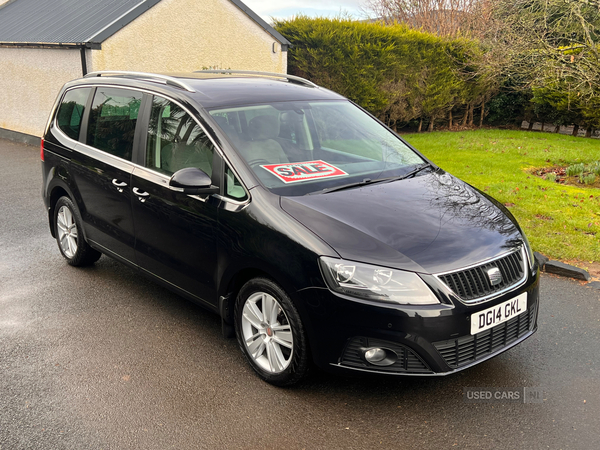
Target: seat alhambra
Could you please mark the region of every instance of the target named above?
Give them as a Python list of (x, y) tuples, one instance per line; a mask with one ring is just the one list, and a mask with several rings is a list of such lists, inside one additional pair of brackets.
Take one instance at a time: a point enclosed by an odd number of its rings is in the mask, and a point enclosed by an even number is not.
[(448, 375), (485, 361), (522, 342), (536, 331), (539, 290), (539, 271), (524, 233), (508, 210), (492, 198), (441, 169), (362, 108), (343, 97), (302, 78), (280, 74), (206, 71), (197, 73), (168, 75), (127, 72), (95, 72), (63, 86), (49, 119), (42, 141), (43, 195), (51, 231), (65, 260), (74, 267), (92, 264), (104, 253), (217, 314), (225, 336), (235, 336), (250, 365), (262, 379), (279, 386), (297, 383), (312, 365), (331, 371), (428, 376)]

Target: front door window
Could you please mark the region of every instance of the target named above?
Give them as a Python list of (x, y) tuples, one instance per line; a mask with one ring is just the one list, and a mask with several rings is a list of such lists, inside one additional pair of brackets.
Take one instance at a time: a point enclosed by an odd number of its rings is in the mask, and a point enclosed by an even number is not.
[(198, 124), (185, 110), (175, 103), (163, 98), (155, 96), (153, 99), (148, 133), (146, 157), (146, 167), (153, 169), (165, 174), (170, 175), (183, 168), (194, 167), (201, 169), (211, 177), (214, 151), (214, 146), (204, 131)]

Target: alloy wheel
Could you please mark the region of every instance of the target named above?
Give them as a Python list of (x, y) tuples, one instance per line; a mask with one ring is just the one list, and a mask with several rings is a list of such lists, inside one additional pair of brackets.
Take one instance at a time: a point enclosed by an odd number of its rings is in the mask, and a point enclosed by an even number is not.
[(290, 324), (287, 316), (276, 298), (264, 292), (256, 292), (248, 297), (243, 307), (241, 325), (244, 343), (249, 354), (257, 365), (267, 372), (275, 374), (280, 373), (287, 369), (293, 359), (293, 336)]
[(61, 249), (67, 258), (73, 258), (77, 252), (78, 232), (77, 226), (72, 211), (66, 206), (62, 206), (59, 210), (57, 216), (57, 227), (58, 239)]

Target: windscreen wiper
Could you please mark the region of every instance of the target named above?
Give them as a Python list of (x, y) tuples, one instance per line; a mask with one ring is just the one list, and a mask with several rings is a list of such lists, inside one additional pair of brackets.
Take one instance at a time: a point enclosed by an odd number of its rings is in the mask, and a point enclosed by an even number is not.
[(333, 187), (322, 189), (323, 190), (313, 192), (308, 194), (309, 195), (319, 194), (332, 192), (346, 189), (356, 187), (367, 185), (375, 181), (369, 178), (366, 178), (361, 181)]
[(383, 183), (401, 180), (409, 178), (414, 176), (418, 173), (427, 168), (434, 167), (429, 163), (423, 163), (412, 170), (402, 175), (378, 179), (372, 181), (371, 184), (376, 183)]
[(307, 194), (312, 195), (333, 192), (372, 184), (390, 182), (405, 179), (411, 177), (415, 175), (419, 172), (429, 167), (432, 167), (430, 163), (425, 163), (418, 166), (414, 169), (402, 175), (398, 176), (384, 178), (378, 179), (373, 180), (369, 178), (366, 178), (361, 181), (356, 182), (338, 186), (327, 188)]

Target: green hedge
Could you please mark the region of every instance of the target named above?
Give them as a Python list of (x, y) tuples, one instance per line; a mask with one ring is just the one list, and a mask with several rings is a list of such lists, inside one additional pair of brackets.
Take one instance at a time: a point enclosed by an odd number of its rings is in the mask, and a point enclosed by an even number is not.
[(344, 19), (311, 18), (300, 16), (293, 19), (275, 22), (275, 28), (294, 45), (288, 53), (288, 71), (292, 74), (302, 76), (349, 98), (368, 110), (392, 127), (398, 128), (415, 119), (433, 124), (435, 120), (446, 119), (453, 110), (455, 115), (470, 111), (472, 117), (473, 105), (481, 104), (485, 100), (494, 81), (482, 74), (478, 64), (483, 51), (477, 42), (465, 39), (444, 39), (432, 34), (413, 30), (405, 26), (357, 22)]

